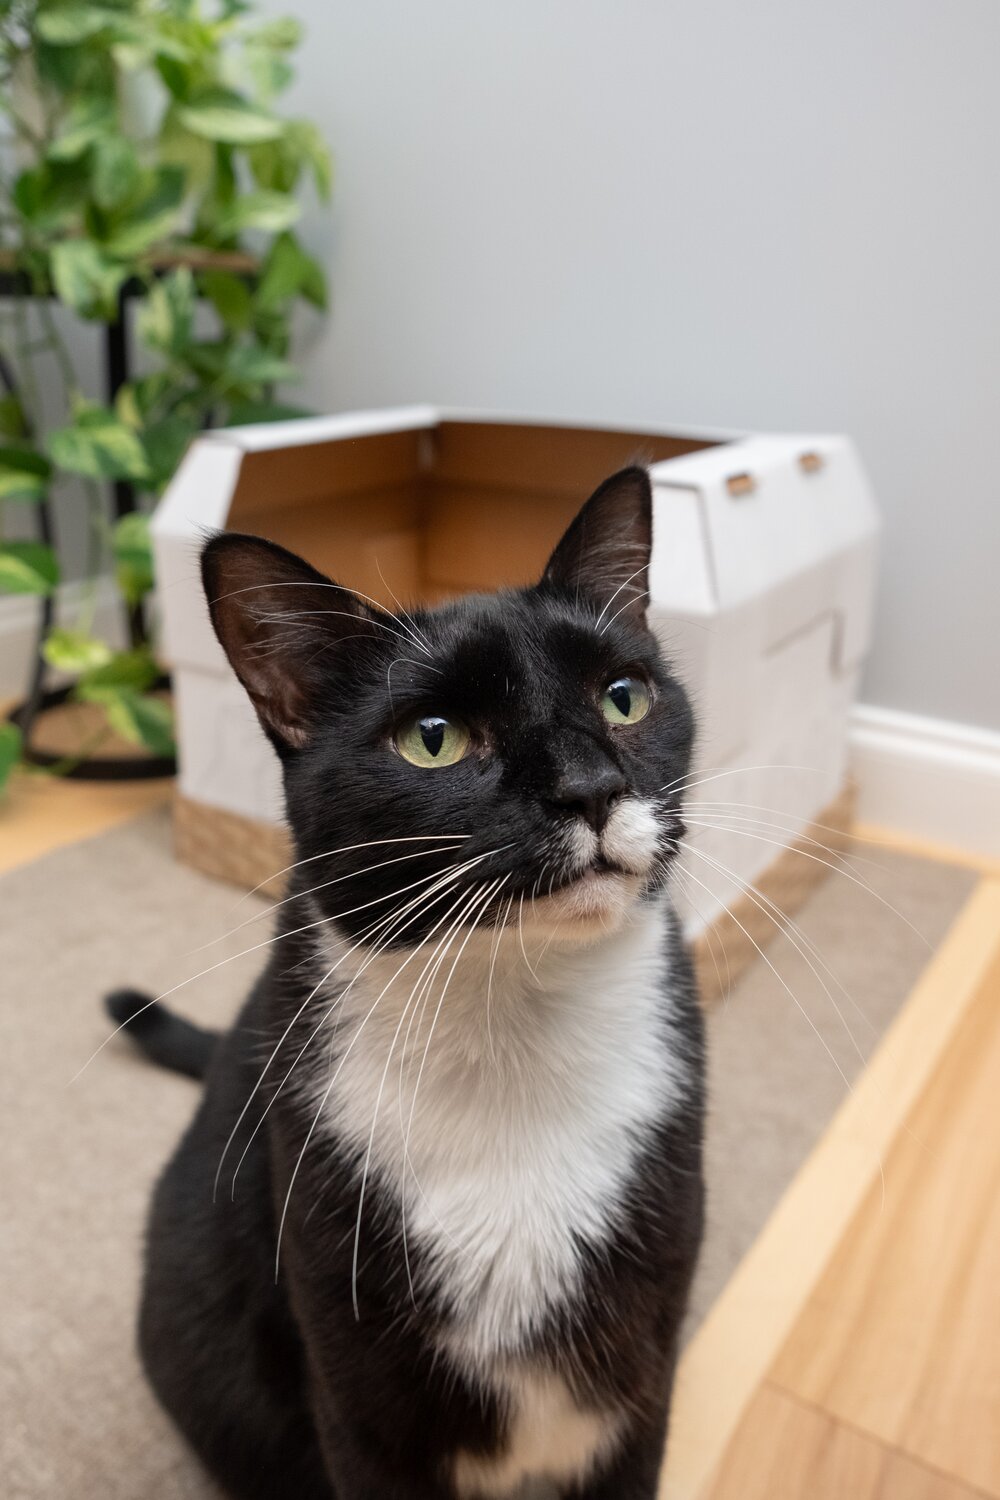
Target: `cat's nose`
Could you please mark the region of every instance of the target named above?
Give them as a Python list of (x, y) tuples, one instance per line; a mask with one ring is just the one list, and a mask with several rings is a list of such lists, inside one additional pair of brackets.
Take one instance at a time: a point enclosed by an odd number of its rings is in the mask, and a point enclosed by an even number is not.
[(618, 768), (606, 761), (602, 766), (570, 769), (562, 773), (549, 796), (549, 801), (563, 813), (582, 816), (594, 831), (600, 835), (606, 825), (611, 812), (625, 790), (626, 782)]

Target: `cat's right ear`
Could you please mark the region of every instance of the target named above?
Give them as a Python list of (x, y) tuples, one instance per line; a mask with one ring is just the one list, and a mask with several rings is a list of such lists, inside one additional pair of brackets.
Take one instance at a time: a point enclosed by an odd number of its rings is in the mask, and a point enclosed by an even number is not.
[(248, 694), (266, 732), (281, 753), (308, 744), (330, 672), (330, 653), (347, 637), (374, 636), (379, 628), (378, 614), (349, 590), (336, 584), (294, 554), (275, 544), (255, 536), (227, 533), (211, 538), (201, 553), (202, 580), (215, 632), (232, 666)]

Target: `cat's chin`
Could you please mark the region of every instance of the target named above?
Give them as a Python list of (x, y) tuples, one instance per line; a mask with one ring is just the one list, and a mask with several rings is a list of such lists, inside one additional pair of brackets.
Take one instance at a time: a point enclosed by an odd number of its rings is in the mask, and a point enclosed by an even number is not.
[(589, 943), (610, 935), (623, 925), (634, 910), (646, 883), (644, 877), (630, 872), (589, 870), (553, 893), (523, 904), (523, 923), (525, 929), (569, 942)]

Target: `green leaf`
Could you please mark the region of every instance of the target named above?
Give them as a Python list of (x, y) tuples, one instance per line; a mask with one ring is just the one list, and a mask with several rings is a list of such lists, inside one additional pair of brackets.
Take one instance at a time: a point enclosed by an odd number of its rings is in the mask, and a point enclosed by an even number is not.
[(242, 402), (233, 404), (229, 411), (225, 426), (230, 427), (302, 419), (315, 414), (308, 409), (290, 405), (256, 402)]
[(51, 258), (52, 276), (56, 291), (61, 299), (84, 317), (112, 320), (116, 315), (118, 293), (127, 278), (127, 269), (113, 260), (98, 246), (85, 238), (61, 241), (52, 247)]
[(294, 189), (298, 174), (298, 167), (293, 165), (292, 170), (288, 171), (284, 142), (269, 141), (249, 147), (248, 158), (253, 178), (262, 189), (289, 192)]
[(245, 52), (244, 61), (255, 95), (263, 100), (270, 100), (287, 88), (294, 77), (294, 70), (285, 58), (271, 50), (252, 46), (248, 46)]
[(94, 199), (100, 208), (111, 213), (133, 198), (138, 189), (140, 180), (140, 167), (134, 147), (124, 136), (112, 135), (96, 140), (94, 144), (95, 148), (92, 183)]
[(173, 715), (169, 704), (161, 699), (141, 696), (130, 691), (121, 691), (109, 697), (105, 704), (105, 710), (110, 724), (118, 733), (131, 742), (143, 745), (155, 755), (170, 756), (175, 752), (173, 733)]
[(35, 29), (39, 37), (53, 46), (73, 46), (86, 41), (107, 27), (116, 23), (120, 18), (119, 13), (102, 7), (90, 5), (67, 4), (42, 11), (35, 20)]
[(317, 192), (320, 198), (325, 201), (329, 198), (332, 184), (332, 162), (329, 150), (317, 127), (308, 121), (292, 121), (287, 126), (285, 136), (288, 151), (294, 154), (309, 167), (312, 172)]
[(102, 78), (106, 80), (108, 75), (106, 60), (100, 47), (94, 47), (49, 44), (35, 30), (33, 54), (40, 82), (63, 96), (84, 91)]
[(251, 103), (235, 92), (218, 88), (202, 90), (178, 109), (178, 119), (190, 131), (209, 140), (238, 145), (246, 145), (280, 138), (284, 129), (283, 123)]
[(21, 438), (27, 435), (27, 424), (23, 407), (18, 397), (12, 393), (0, 398), (0, 435), (7, 438)]
[(55, 463), (63, 469), (92, 478), (129, 479), (142, 482), (150, 477), (149, 465), (140, 439), (132, 429), (121, 421), (114, 411), (103, 408), (93, 408), (78, 415), (75, 423), (50, 434), (49, 451)]
[(49, 632), (42, 649), (45, 661), (56, 670), (76, 674), (104, 666), (111, 659), (112, 653), (106, 643), (83, 632), (62, 628), (55, 628)]
[(53, 549), (43, 543), (31, 542), (0, 542), (0, 591), (21, 594), (48, 595), (52, 593), (59, 579), (59, 565)]
[(0, 502), (7, 501), (36, 502), (45, 498), (47, 491), (45, 483), (36, 475), (0, 468)]
[(21, 500), (36, 501), (45, 497), (51, 472), (51, 465), (44, 456), (26, 448), (0, 447), (0, 500)]
[(159, 369), (139, 378), (120, 388), (115, 402), (117, 414), (127, 426), (139, 428), (149, 419), (154, 410), (176, 394), (177, 378), (175, 373), (165, 369)]
[(125, 689), (143, 692), (152, 687), (160, 675), (160, 670), (148, 647), (139, 647), (110, 654), (107, 661), (85, 672), (75, 689), (75, 696), (84, 701), (102, 702), (109, 694)]
[(139, 337), (147, 346), (164, 354), (175, 355), (190, 341), (195, 305), (195, 290), (194, 277), (188, 268), (180, 267), (154, 283), (138, 315), (137, 330)]
[(295, 381), (302, 377), (294, 365), (271, 354), (266, 350), (256, 346), (241, 346), (231, 350), (226, 362), (224, 372), (230, 383), (242, 385), (261, 385)]
[(124, 73), (133, 73), (149, 66), (153, 59), (153, 49), (151, 43), (125, 41), (112, 46), (111, 55), (118, 69)]
[(176, 165), (184, 171), (188, 186), (192, 191), (200, 192), (207, 188), (213, 177), (215, 162), (215, 154), (212, 142), (187, 130), (180, 121), (175, 107), (171, 107), (166, 111), (161, 128), (158, 148), (160, 160), (165, 164)]
[(212, 304), (225, 326), (235, 331), (244, 331), (250, 326), (252, 311), (252, 294), (246, 280), (227, 272), (211, 271), (201, 275), (200, 282), (203, 293)]
[(14, 207), (40, 237), (78, 228), (89, 197), (89, 179), (74, 163), (44, 162), (38, 167), (25, 170), (16, 180), (11, 197)]
[(52, 160), (71, 161), (78, 159), (91, 145), (115, 131), (117, 127), (117, 118), (114, 98), (102, 95), (94, 97), (87, 97), (74, 101), (69, 110), (61, 130), (49, 148), (48, 155)]
[(318, 130), (311, 123), (304, 121), (291, 121), (286, 123), (282, 139), (253, 146), (249, 153), (251, 171), (260, 188), (288, 193), (294, 190), (304, 167), (312, 171), (318, 195), (325, 201), (329, 196), (332, 178), (332, 168), (329, 152)]
[(258, 309), (264, 311), (279, 307), (293, 297), (301, 294), (321, 307), (325, 306), (326, 296), (325, 277), (318, 263), (305, 253), (294, 236), (285, 233), (275, 242), (267, 259), (255, 300)]
[(236, 236), (247, 229), (256, 229), (276, 233), (286, 229), (300, 217), (301, 205), (292, 197), (284, 193), (263, 190), (244, 194), (237, 198), (227, 212), (220, 216), (216, 231), (220, 238), (226, 239)]
[(213, 383), (220, 393), (233, 392), (250, 399), (255, 396), (259, 386), (300, 379), (300, 373), (295, 366), (258, 344), (236, 345), (225, 339), (192, 344), (186, 354), (192, 367), (205, 381)]
[(114, 528), (112, 536), (112, 550), (116, 567), (116, 580), (126, 602), (135, 605), (152, 589), (154, 579), (152, 550), (148, 518), (140, 513), (130, 513), (119, 519)]
[(289, 308), (286, 304), (279, 307), (256, 309), (254, 318), (253, 333), (259, 345), (276, 359), (287, 359), (291, 341)]
[(9, 780), (11, 772), (20, 760), (22, 749), (22, 734), (17, 726), (8, 722), (0, 722), (0, 793), (4, 790)]
[(173, 56), (161, 55), (156, 58), (155, 66), (166, 88), (173, 97), (183, 101), (190, 94), (191, 70)]
[(140, 256), (170, 235), (177, 226), (183, 206), (185, 179), (183, 170), (173, 164), (157, 168), (150, 190), (137, 204), (129, 207), (127, 214), (122, 214), (106, 240), (106, 248), (112, 254), (128, 259)]
[(0, 447), (0, 467), (18, 470), (46, 478), (51, 477), (52, 467), (48, 459), (42, 454), (32, 449), (24, 447)]
[(134, 430), (140, 429), (143, 424), (143, 414), (139, 405), (134, 384), (121, 385), (115, 395), (114, 406), (116, 414), (121, 422)]
[(147, 426), (141, 434), (151, 472), (153, 486), (160, 491), (173, 476), (191, 441), (197, 434), (200, 425), (197, 421), (175, 414)]
[(274, 50), (294, 50), (300, 45), (303, 35), (303, 28), (300, 22), (291, 17), (277, 19), (267, 23), (247, 36), (246, 42), (251, 45), (255, 45)]

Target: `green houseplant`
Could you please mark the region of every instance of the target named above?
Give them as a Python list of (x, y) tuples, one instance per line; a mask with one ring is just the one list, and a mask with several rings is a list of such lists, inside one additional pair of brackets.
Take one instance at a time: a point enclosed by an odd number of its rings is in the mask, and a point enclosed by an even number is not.
[[(146, 497), (161, 493), (192, 436), (202, 427), (273, 418), (293, 411), (272, 404), (271, 390), (296, 376), (289, 357), (291, 313), (298, 299), (325, 307), (325, 275), (294, 234), (306, 178), (325, 199), (331, 186), (328, 151), (311, 123), (279, 116), (274, 102), (292, 77), (290, 58), (301, 37), (295, 20), (261, 22), (245, 0), (225, 0), (212, 8), (196, 0), (0, 0), (0, 106), (10, 129), (0, 185), (0, 266), (4, 294), (0, 333), (0, 592), (35, 594), (43, 604), (43, 660), (74, 683), (74, 697), (99, 706), (116, 732), (162, 756), (172, 748), (169, 706), (152, 690), (160, 673), (142, 621), (142, 604), (153, 583), (147, 520), (141, 506), (111, 519), (106, 494), (108, 481)], [(48, 505), (53, 488), (66, 474), (79, 478), (88, 512), (91, 574), (96, 577), (111, 565), (134, 626), (128, 650), (115, 650), (92, 632), (92, 609), (69, 624), (56, 620), (53, 603), (60, 576), (59, 537)], [(136, 299), (135, 333), (142, 348), (141, 371), (104, 404), (88, 400), (51, 304), (57, 300), (82, 319), (111, 325), (125, 317), (126, 297)], [(45, 425), (40, 398), (37, 361), (54, 356), (60, 375), (61, 420)], [(3, 510), (31, 506), (38, 521), (36, 541), (4, 538)], [(20, 730), (9, 722), (0, 726), (0, 783), (21, 755)]]

